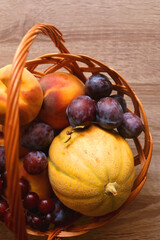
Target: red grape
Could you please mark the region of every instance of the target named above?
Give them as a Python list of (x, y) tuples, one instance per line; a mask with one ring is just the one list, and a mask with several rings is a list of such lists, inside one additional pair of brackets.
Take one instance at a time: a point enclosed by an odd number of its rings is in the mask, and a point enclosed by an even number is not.
[(94, 118), (95, 114), (95, 104), (93, 100), (88, 96), (79, 96), (72, 100), (70, 104), (68, 106), (66, 112), (68, 120), (71, 126), (75, 127), (78, 126), (86, 126), (90, 125)]
[(9, 207), (7, 201), (3, 199), (1, 199), (0, 202), (0, 219), (1, 219), (5, 216), (6, 212)]
[(121, 136), (125, 138), (131, 138), (138, 137), (143, 130), (144, 128), (144, 126), (141, 120), (135, 113), (127, 112), (123, 114), (123, 119), (122, 124), (118, 127), (118, 131)]
[(23, 177), (21, 177), (19, 183), (21, 190), (21, 195), (23, 199), (28, 192), (29, 192), (30, 188), (29, 182)]
[(123, 119), (123, 111), (121, 106), (119, 102), (113, 98), (109, 97), (108, 97), (100, 99), (97, 103), (96, 110), (96, 120), (101, 127), (107, 129), (112, 129), (119, 126), (121, 123)]
[(53, 128), (49, 125), (45, 123), (41, 122), (35, 123), (37, 122), (33, 123), (25, 130), (25, 131), (21, 138), (21, 142), (22, 146), (23, 146), (32, 150), (41, 150), (44, 148), (48, 147), (52, 141), (54, 137), (54, 132)]
[(42, 224), (42, 218), (39, 216), (36, 215), (32, 217), (31, 223), (31, 227), (38, 230), (41, 230)]
[(13, 226), (11, 217), (11, 213), (10, 213), (9, 209), (8, 209), (5, 214), (4, 218), (4, 222), (8, 228), (9, 227), (12, 231)]
[(47, 157), (46, 157), (45, 153), (44, 153), (40, 151), (34, 151), (30, 152), (24, 157), (23, 162), (24, 169), (30, 174), (39, 174), (47, 167), (48, 163)]
[(23, 204), (24, 202), (24, 207), (29, 210), (33, 210), (38, 208), (39, 198), (39, 196), (34, 192), (30, 192), (25, 196), (24, 200)]
[(93, 74), (92, 76), (88, 78), (85, 84), (85, 94), (89, 96), (93, 99), (95, 100), (99, 100), (101, 98), (109, 96), (112, 91), (113, 87), (112, 84), (108, 78), (108, 77), (102, 74)]
[(53, 213), (47, 213), (44, 217), (44, 221), (49, 224), (53, 223), (54, 219), (54, 217)]
[(53, 211), (55, 207), (55, 203), (53, 199), (51, 198), (47, 198), (45, 199), (40, 199), (38, 207), (40, 212), (45, 214), (49, 213)]

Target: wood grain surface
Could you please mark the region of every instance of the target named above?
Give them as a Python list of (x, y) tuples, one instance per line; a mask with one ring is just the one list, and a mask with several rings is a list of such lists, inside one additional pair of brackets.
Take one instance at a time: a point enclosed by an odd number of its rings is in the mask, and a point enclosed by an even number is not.
[[(160, 1), (156, 0), (101, 0), (97, 1), (85, 0), (78, 1), (74, 0), (60, 0), (56, 1), (52, 0), (14, 0), (0, 0), (0, 67), (12, 62), (15, 51), (20, 41), (26, 32), (35, 24), (41, 22), (49, 23), (54, 25), (62, 31), (67, 47), (72, 53), (88, 55), (97, 59), (116, 70), (127, 80), (142, 102), (145, 108), (154, 142), (152, 161), (149, 169), (147, 181), (137, 198), (133, 201), (121, 215), (107, 225), (92, 231), (82, 236), (70, 238), (68, 240), (140, 240), (160, 240), (160, 193), (159, 189), (160, 177), (160, 129), (159, 125), (160, 117), (160, 26)], [(39, 56), (43, 54), (57, 51), (51, 42), (47, 38), (39, 36), (34, 43), (29, 54), (29, 59)], [(13, 235), (10, 233), (6, 227), (1, 225), (0, 228), (0, 239), (5, 240), (14, 239)], [(47, 239), (45, 238), (29, 237), (30, 240)]]

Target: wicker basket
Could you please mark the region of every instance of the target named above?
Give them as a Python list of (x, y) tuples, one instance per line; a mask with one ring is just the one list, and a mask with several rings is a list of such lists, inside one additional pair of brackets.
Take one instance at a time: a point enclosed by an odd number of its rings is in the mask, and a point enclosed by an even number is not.
[[(91, 230), (99, 227), (107, 223), (116, 216), (121, 213), (126, 206), (133, 200), (140, 191), (146, 181), (147, 173), (151, 158), (152, 150), (152, 138), (149, 129), (146, 116), (142, 104), (126, 81), (122, 77), (119, 73), (93, 58), (87, 56), (70, 54), (63, 44), (64, 40), (63, 40), (61, 32), (53, 26), (48, 24), (38, 24), (29, 30), (22, 40), (15, 54), (12, 65), (12, 71), (10, 81), (8, 88), (8, 94), (7, 107), (4, 131), (5, 135), (6, 163), (7, 177), (8, 187), (7, 185), (8, 198), (13, 224), (13, 231), (17, 240), (27, 239), (27, 233), (30, 234), (40, 236), (48, 236), (48, 240), (56, 238), (75, 236), (83, 234)], [(32, 230), (26, 229), (24, 211), (22, 203), (19, 184), (18, 159), (19, 124), (18, 101), (21, 82), (21, 74), (25, 66), (30, 71), (38, 78), (62, 68), (80, 78), (84, 83), (86, 80), (86, 76), (88, 73), (103, 72), (107, 74), (112, 78), (115, 91), (122, 95), (127, 95), (133, 104), (134, 112), (141, 117), (145, 127), (143, 136), (141, 140), (137, 138), (133, 139), (134, 146), (137, 150), (137, 154), (135, 157), (135, 165), (140, 165), (138, 176), (136, 177), (132, 191), (128, 199), (121, 208), (111, 213), (101, 217), (91, 218), (88, 223), (81, 225), (77, 225), (74, 223), (67, 225), (62, 228), (57, 228), (44, 233)], [(33, 40), (37, 37), (38, 34), (44, 34), (51, 38), (51, 39), (60, 52), (56, 54), (53, 53), (44, 55), (32, 60), (26, 62), (26, 58)], [(37, 67), (42, 64), (49, 65), (46, 70), (42, 72), (37, 70)]]

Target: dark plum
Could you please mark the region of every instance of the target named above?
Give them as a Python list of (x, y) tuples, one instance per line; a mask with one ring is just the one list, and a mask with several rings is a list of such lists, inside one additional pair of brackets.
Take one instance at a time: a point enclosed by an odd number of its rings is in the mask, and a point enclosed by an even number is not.
[(5, 170), (5, 150), (3, 146), (0, 146), (0, 173), (3, 173)]
[(144, 128), (144, 126), (140, 118), (141, 117), (138, 117), (135, 113), (127, 112), (123, 114), (123, 119), (122, 124), (118, 127), (118, 131), (121, 136), (125, 138), (131, 138), (138, 137), (143, 130)]
[(54, 210), (55, 206), (55, 201), (51, 198), (48, 198), (44, 199), (40, 199), (38, 206), (39, 211), (44, 214), (50, 213)]
[(21, 191), (21, 197), (24, 198), (30, 190), (30, 185), (28, 181), (23, 177), (21, 177), (19, 183)]
[(31, 152), (30, 152), (26, 155), (25, 156), (23, 160), (23, 165), (25, 170), (30, 174), (39, 174), (46, 169), (46, 168), (48, 164), (47, 156), (43, 152), (39, 151), (33, 151)]
[(49, 146), (52, 141), (54, 137), (54, 132), (53, 128), (49, 125), (45, 123), (41, 122), (34, 122), (36, 123), (32, 123), (29, 127), (25, 129), (24, 133), (21, 138), (21, 142), (22, 146), (23, 146), (32, 150), (41, 150)]
[(79, 213), (72, 210), (63, 205), (59, 200), (57, 200), (55, 206), (55, 208), (53, 212), (54, 216), (54, 222), (53, 222), (56, 226), (60, 226), (65, 224), (67, 222), (68, 224), (68, 222), (76, 220), (80, 215)]
[(109, 96), (113, 98), (116, 100), (120, 103), (124, 113), (125, 111), (126, 113), (127, 107), (127, 105), (125, 100), (121, 95), (117, 94)]
[(39, 198), (39, 196), (34, 192), (29, 192), (25, 197), (23, 203), (25, 208), (29, 210), (33, 210), (38, 208)]
[(108, 97), (111, 93), (113, 88), (112, 84), (109, 79), (108, 77), (103, 74), (97, 73), (99, 74), (94, 74), (88, 78), (85, 84), (85, 94), (89, 96), (93, 99), (95, 100), (99, 100), (101, 98)]
[(7, 211), (9, 207), (7, 201), (3, 199), (1, 199), (0, 202), (0, 219), (1, 219), (5, 216), (6, 212)]
[(123, 119), (123, 111), (121, 106), (119, 102), (113, 98), (109, 97), (105, 97), (107, 98), (103, 98), (98, 101), (96, 107), (96, 120), (99, 125), (103, 128), (108, 129), (108, 130), (111, 129), (118, 127), (121, 123)]
[(70, 104), (68, 106), (66, 110), (67, 117), (70, 124), (70, 125), (74, 127), (79, 126), (89, 126), (92, 122), (94, 118), (95, 114), (95, 104), (93, 100), (88, 96), (79, 96), (72, 100)]

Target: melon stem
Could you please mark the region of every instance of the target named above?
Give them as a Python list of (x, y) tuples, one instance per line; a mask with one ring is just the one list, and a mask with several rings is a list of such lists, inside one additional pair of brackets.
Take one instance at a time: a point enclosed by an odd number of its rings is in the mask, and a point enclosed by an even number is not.
[(117, 183), (115, 182), (111, 183), (109, 183), (106, 185), (105, 186), (104, 190), (105, 188), (104, 192), (105, 190), (105, 194), (110, 194), (110, 193), (114, 195), (115, 197), (117, 194), (117, 188), (116, 190)]

